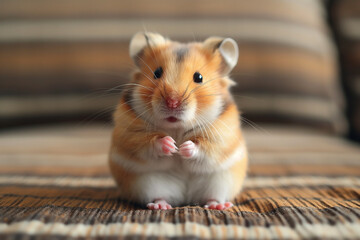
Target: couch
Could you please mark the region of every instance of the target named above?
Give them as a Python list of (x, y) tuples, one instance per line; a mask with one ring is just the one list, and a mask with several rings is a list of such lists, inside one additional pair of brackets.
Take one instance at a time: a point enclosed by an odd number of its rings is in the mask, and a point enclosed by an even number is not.
[(102, 125), (76, 126), (72, 124), (36, 127), (27, 130), (10, 131), (0, 136), (0, 239), (145, 239), (240, 239), (244, 238), (257, 239), (358, 239), (360, 235), (360, 223), (359, 194), (360, 190), (359, 167), (360, 149), (358, 145), (336, 137), (332, 137), (303, 128), (265, 125), (261, 129), (245, 128), (245, 136), (248, 142), (251, 159), (248, 176), (242, 192), (235, 200), (235, 206), (226, 211), (208, 210), (198, 206), (177, 207), (171, 210), (152, 211), (119, 199), (116, 186), (107, 167), (107, 153), (109, 145), (111, 129)]
[[(360, 2), (350, 0), (301, 0), (226, 0), (220, 4), (217, 0), (200, 1), (186, 0), (182, 1), (146, 0), (123, 1), (105, 0), (100, 2), (93, 0), (70, 1), (15, 0), (0, 2), (0, 41), (0, 239), (360, 239), (360, 156), (359, 75), (360, 63), (358, 21), (360, 14)], [(240, 51), (239, 62), (232, 75), (237, 84), (232, 90), (242, 113), (242, 125), (249, 149), (250, 165), (242, 192), (235, 198), (234, 207), (224, 211), (208, 210), (198, 206), (184, 206), (169, 210), (153, 211), (119, 198), (118, 191), (106, 164), (112, 126), (111, 115), (121, 93), (113, 88), (128, 81), (130, 72), (134, 67), (128, 55), (128, 42), (133, 33), (147, 29), (160, 32), (178, 41), (201, 41), (211, 35), (229, 36), (237, 41)]]

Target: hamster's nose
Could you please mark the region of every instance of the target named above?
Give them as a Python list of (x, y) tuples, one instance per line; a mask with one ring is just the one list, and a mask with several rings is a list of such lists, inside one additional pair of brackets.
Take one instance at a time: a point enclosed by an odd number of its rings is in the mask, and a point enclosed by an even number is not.
[(170, 109), (175, 109), (180, 106), (181, 102), (176, 98), (172, 97), (168, 97), (166, 100), (167, 107)]

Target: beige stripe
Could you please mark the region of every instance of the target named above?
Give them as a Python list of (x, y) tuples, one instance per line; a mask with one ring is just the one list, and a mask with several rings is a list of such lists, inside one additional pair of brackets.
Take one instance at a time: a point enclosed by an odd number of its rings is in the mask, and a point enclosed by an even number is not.
[(348, 18), (341, 21), (340, 22), (340, 28), (343, 34), (347, 37), (351, 39), (356, 39), (354, 40), (360, 39), (360, 19), (358, 18)]
[(331, 121), (334, 115), (340, 114), (338, 113), (336, 104), (328, 99), (323, 99), (310, 97), (286, 95), (262, 94), (246, 94), (247, 98), (242, 98), (240, 94), (240, 96), (235, 96), (236, 101), (238, 104), (240, 109), (245, 113), (258, 113), (256, 112), (265, 113), (277, 113), (286, 114), (295, 117), (315, 119), (325, 121)]
[(112, 178), (108, 177), (97, 178), (85, 177), (42, 177), (24, 176), (18, 177), (20, 176), (10, 176), (8, 177), (4, 176), (0, 176), (0, 184), (10, 184), (33, 185), (38, 185), (36, 186), (46, 185), (76, 187), (115, 187), (115, 184)]
[(84, 166), (88, 167), (95, 166), (102, 166), (107, 165), (108, 154), (73, 155), (51, 154), (40, 154), (32, 153), (28, 154), (24, 153), (20, 154), (0, 154), (0, 164), (8, 166), (37, 166), (35, 165), (44, 166), (50, 166), (54, 167), (59, 166), (75, 166), (73, 167)]
[[(354, 177), (340, 177), (336, 178), (326, 177), (297, 176), (286, 176), (284, 177), (251, 177), (247, 178), (244, 184), (244, 187), (254, 188), (255, 187), (282, 187), (292, 185), (302, 186), (304, 185), (309, 186), (326, 185), (337, 186), (360, 187), (360, 178)], [(111, 177), (99, 177), (95, 178), (87, 177), (62, 177), (54, 176), (56, 177), (12, 176), (0, 176), (0, 184), (10, 184), (33, 185), (48, 185), (70, 187), (113, 187), (116, 185)]]
[(338, 103), (329, 99), (324, 99), (300, 96), (289, 96), (257, 94), (246, 94), (249, 98), (247, 99), (240, 96), (235, 96), (235, 99), (240, 108), (244, 113), (253, 114), (279, 114), (295, 118), (304, 119), (315, 120), (332, 124), (335, 130), (335, 132), (342, 133), (346, 132), (347, 126), (345, 119), (340, 111)]
[(0, 114), (3, 118), (6, 117), (18, 117), (16, 116), (29, 117), (39, 115), (62, 115), (68, 113), (81, 113), (92, 112), (102, 110), (106, 110), (108, 107), (115, 106), (120, 96), (107, 96), (105, 95), (101, 97), (101, 101), (97, 98), (86, 98), (86, 95), (63, 95), (61, 96), (48, 96), (34, 97), (36, 96), (28, 97), (0, 97)]
[(340, 165), (342, 166), (347, 165), (360, 166), (359, 155), (360, 157), (360, 152), (347, 152), (349, 153), (337, 152), (311, 152), (305, 151), (307, 152), (294, 152), (288, 153), (280, 152), (278, 153), (274, 152), (269, 154), (268, 152), (260, 153), (262, 152), (254, 152), (250, 154), (251, 164), (287, 164), (285, 165), (298, 164), (325, 165)]
[(194, 32), (197, 39), (203, 39), (211, 35), (230, 36), (240, 40), (257, 40), (286, 44), (292, 46), (308, 49), (315, 52), (319, 52), (326, 55), (332, 51), (333, 47), (329, 40), (327, 35), (316, 29), (309, 28), (289, 23), (266, 20), (212, 19), (185, 19), (181, 20), (167, 19), (146, 19), (146, 21), (138, 20), (99, 20), (95, 21), (83, 20), (77, 20), (67, 21), (63, 20), (41, 21), (22, 21), (6, 22), (0, 23), (0, 42), (19, 41), (63, 41), (86, 40), (118, 40), (128, 41), (133, 34), (145, 28), (150, 31), (156, 31), (175, 39), (180, 38), (194, 39)]
[[(48, 125), (34, 126), (30, 128), (12, 129), (12, 131), (5, 131), (0, 133), (0, 139), (9, 138), (27, 139), (32, 138), (43, 139), (61, 139), (69, 141), (69, 136), (77, 141), (81, 139), (87, 141), (98, 141), (108, 137), (112, 130), (111, 126), (107, 125), (103, 123), (98, 123), (94, 123), (82, 124), (69, 124), (65, 123), (53, 125)], [(7, 142), (3, 141), (0, 146)]]
[[(339, 154), (345, 156), (350, 153), (360, 155), (360, 149), (356, 144), (346, 141), (342, 138), (329, 135), (320, 135), (319, 132), (313, 130), (312, 134), (310, 128), (303, 128), (302, 133), (298, 131), (300, 128), (295, 131), (286, 132), (286, 128), (284, 132), (264, 126), (264, 130), (261, 129), (245, 128), (244, 135), (246, 136), (250, 155), (257, 153), (264, 153), (270, 156), (273, 154), (294, 154), (290, 158), (296, 158), (296, 154), (309, 153), (316, 153), (320, 154), (324, 153), (335, 154)], [(316, 158), (313, 162), (317, 162)], [(243, 125), (247, 125), (244, 122)]]
[(48, 223), (44, 223), (36, 220), (17, 222), (10, 224), (0, 223), (0, 232), (3, 234), (10, 234), (19, 233), (33, 235), (52, 235), (72, 237), (87, 237), (132, 236), (136, 235), (150, 237), (150, 236), (161, 237), (186, 237), (186, 236), (216, 239), (231, 238), (241, 238), (245, 236), (250, 239), (269, 238), (284, 238), (288, 239), (313, 238), (355, 238), (360, 236), (360, 232), (359, 223), (338, 223), (334, 225), (318, 224), (310, 224), (305, 221), (301, 224), (298, 224), (293, 228), (286, 226), (272, 226), (268, 227), (258, 226), (251, 226), (249, 227), (237, 225), (212, 225), (208, 227), (194, 222), (179, 223), (175, 224), (162, 222), (158, 223), (149, 223), (143, 224), (127, 222), (123, 223), (97, 224), (92, 225), (78, 224)]
[[(7, 167), (14, 166), (45, 166), (43, 167), (70, 166), (79, 167), (84, 166), (88, 167), (101, 166), (107, 166), (108, 154), (72, 155), (64, 154), (30, 153), (0, 154), (0, 165), (6, 165)], [(360, 152), (351, 152), (347, 153), (339, 152), (333, 152), (329, 153), (325, 152), (307, 152), (305, 153), (300, 150), (297, 152), (286, 153), (280, 152), (273, 152), (269, 154), (268, 152), (253, 152), (250, 154), (251, 158), (250, 164), (306, 164), (317, 165), (321, 164), (342, 165), (347, 165), (360, 166), (360, 161), (357, 161), (359, 157)]]

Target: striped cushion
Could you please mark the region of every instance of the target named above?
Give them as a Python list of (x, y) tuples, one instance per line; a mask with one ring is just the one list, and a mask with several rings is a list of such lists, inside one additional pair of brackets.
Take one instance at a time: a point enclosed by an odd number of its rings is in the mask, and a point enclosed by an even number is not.
[(331, 6), (330, 6), (333, 25), (334, 25), (336, 35), (338, 39), (343, 74), (342, 74), (344, 82), (343, 83), (347, 95), (348, 105), (348, 111), (347, 111), (351, 129), (350, 133), (351, 137), (360, 141), (360, 5), (358, 1), (348, 0), (336, 0), (331, 2)]
[[(184, 41), (202, 40), (212, 35), (229, 36), (237, 40), (240, 50), (239, 62), (232, 75), (238, 84), (234, 91), (237, 100), (246, 117), (251, 119), (274, 120), (284, 122), (294, 122), (343, 133), (346, 129), (342, 113), (342, 99), (337, 80), (336, 54), (324, 20), (325, 13), (321, 1), (307, 0), (298, 1), (286, 0), (228, 0), (220, 4), (215, 0), (210, 0), (205, 3), (190, 0), (180, 1), (157, 0), (151, 1), (141, 0), (121, 1), (107, 0), (99, 2), (94, 0), (66, 1), (58, 0), (50, 1), (35, 0), (30, 3), (25, 0), (5, 1), (1, 4), (0, 15), (8, 21), (0, 22), (0, 78), (9, 80), (0, 84), (1, 98), (0, 116), (6, 120), (18, 117), (47, 116), (62, 116), (100, 111), (113, 106), (118, 98), (117, 94), (109, 94), (104, 90), (128, 81), (128, 74), (133, 68), (128, 53), (128, 41), (134, 33), (143, 29), (159, 32), (174, 39)], [(59, 111), (54, 111), (54, 105), (59, 107)]]
[(82, 127), (75, 125), (10, 132), (0, 135), (0, 239), (87, 239), (102, 239), (106, 237), (130, 239), (138, 238), (161, 239), (237, 239), (241, 238), (254, 239), (360, 239), (360, 207), (359, 203), (360, 187), (359, 157), (360, 147), (340, 139), (330, 137), (304, 129), (277, 128), (264, 126), (268, 134), (251, 129), (245, 130), (249, 145), (251, 162), (249, 176), (245, 183), (243, 192), (237, 196), (234, 207), (227, 211), (207, 210), (197, 206), (187, 206), (164, 211), (145, 210), (139, 206), (119, 200), (115, 184), (109, 173), (106, 161), (110, 137), (110, 129), (102, 126)]

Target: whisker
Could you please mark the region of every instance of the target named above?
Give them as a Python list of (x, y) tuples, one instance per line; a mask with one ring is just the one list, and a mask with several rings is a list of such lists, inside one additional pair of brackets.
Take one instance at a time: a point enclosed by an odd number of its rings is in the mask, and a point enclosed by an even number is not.
[(94, 113), (89, 116), (88, 116), (77, 124), (79, 124), (79, 126), (87, 124), (99, 117), (103, 115), (114, 111), (116, 107), (116, 105), (112, 106), (110, 106), (105, 108), (105, 109), (100, 110)]
[[(206, 121), (217, 133), (220, 138), (221, 136), (221, 140), (223, 144), (224, 143), (223, 134), (221, 134), (215, 126), (214, 123), (209, 122), (211, 121), (206, 120)], [(203, 111), (199, 109), (197, 109), (201, 112), (199, 113), (204, 113), (204, 111)], [(214, 139), (216, 139), (216, 138), (213, 134)], [(201, 116), (199, 116), (199, 117), (205, 119)]]
[(202, 84), (195, 88), (190, 91), (188, 95), (184, 100), (184, 101), (188, 99), (193, 92), (194, 92), (201, 87), (202, 87), (209, 83), (210, 82), (211, 82), (215, 80), (220, 79), (220, 77), (216, 77), (216, 78), (211, 79), (207, 81), (203, 84)]
[(150, 76), (145, 73), (141, 71), (139, 72), (142, 74), (149, 80), (155, 85), (153, 86), (157, 86), (157, 84), (152, 80)]
[[(211, 134), (212, 135), (214, 140), (216, 139), (216, 138), (211, 128), (209, 127), (211, 126), (212, 126), (210, 122), (204, 118), (200, 116), (198, 116), (203, 123), (203, 125), (207, 133), (207, 130), (209, 130)], [(210, 139), (208, 135), (209, 140), (211, 140), (211, 137)], [(210, 126), (209, 125), (210, 123)]]
[(202, 97), (211, 96), (223, 96), (223, 94), (207, 94), (205, 95), (198, 95), (198, 97)]
[(192, 121), (190, 121), (190, 123), (192, 127), (193, 131), (195, 135), (195, 137), (197, 137), (196, 130), (194, 125)]
[(114, 120), (120, 120), (118, 118), (131, 111), (134, 111), (134, 109), (130, 108), (130, 109), (126, 111), (121, 113), (121, 114), (115, 117), (118, 117)]
[(152, 70), (148, 64), (139, 56), (135, 56), (143, 62), (141, 63), (144, 63), (146, 67), (151, 71), (149, 72), (154, 72), (154, 70)]
[(198, 119), (201, 124), (202, 128), (203, 127), (209, 141), (211, 139), (208, 133), (207, 128), (208, 128), (205, 120), (202, 118), (198, 116), (200, 118)]
[(127, 129), (138, 119), (146, 113), (152, 109), (150, 108), (147, 109), (140, 114), (132, 121), (128, 124), (126, 129)]
[(242, 116), (240, 117), (242, 121), (243, 121), (256, 130), (269, 135), (271, 134), (265, 129), (260, 126), (254, 122)]
[(188, 83), (186, 88), (184, 92), (181, 97), (182, 98), (183, 98), (188, 90), (189, 87), (191, 83), (189, 80), (189, 83)]
[(127, 104), (135, 102), (141, 102), (139, 103), (143, 102), (139, 99), (134, 99), (136, 98), (130, 100), (128, 101), (123, 102), (125, 103), (120, 104), (117, 106), (118, 108), (126, 104)]
[(123, 84), (110, 89), (107, 91), (110, 91), (118, 89), (118, 88), (126, 86), (127, 87), (132, 86), (136, 86), (144, 88), (148, 90), (152, 91), (154, 90), (146, 86), (136, 83), (126, 83), (128, 84)]
[[(159, 66), (157, 58), (152, 46), (150, 45), (152, 44), (148, 44), (148, 45), (151, 50), (154, 57), (152, 59), (153, 61), (155, 57), (155, 61), (158, 67), (158, 64)], [(145, 28), (145, 34), (147, 32)], [(151, 39), (148, 38), (146, 39), (153, 40), (150, 38)], [(145, 37), (147, 37), (146, 35)]]
[(202, 125), (198, 120), (199, 119), (195, 119), (196, 122), (199, 127), (203, 138), (205, 138), (205, 135), (203, 130)]

